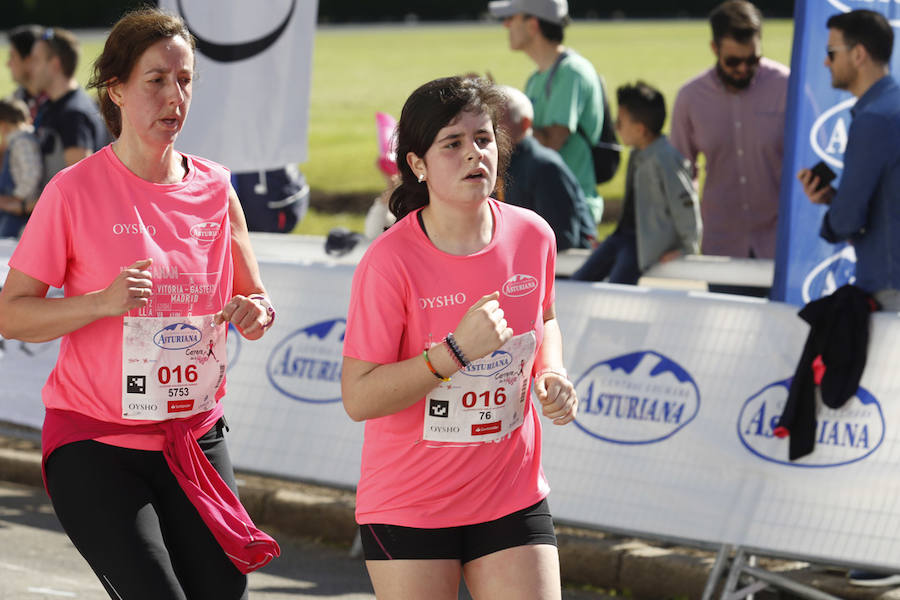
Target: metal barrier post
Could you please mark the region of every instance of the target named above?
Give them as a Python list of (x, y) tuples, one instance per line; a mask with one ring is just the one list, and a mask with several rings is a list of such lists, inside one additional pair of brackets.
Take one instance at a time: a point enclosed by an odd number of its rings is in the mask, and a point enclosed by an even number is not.
[(711, 571), (706, 583), (702, 597), (702, 600), (712, 600), (716, 585), (720, 579), (727, 564), (729, 555), (732, 547), (724, 543), (719, 549)]

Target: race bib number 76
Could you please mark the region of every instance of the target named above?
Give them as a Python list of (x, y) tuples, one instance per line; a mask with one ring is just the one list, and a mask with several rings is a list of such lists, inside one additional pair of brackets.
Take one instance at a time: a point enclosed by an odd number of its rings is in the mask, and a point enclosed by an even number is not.
[(534, 332), (530, 332), (512, 338), (501, 348), (489, 355), (473, 362), (429, 393), (426, 399), (423, 439), (431, 441), (473, 443), (496, 441), (523, 425), (527, 390), (535, 354), (536, 340)]

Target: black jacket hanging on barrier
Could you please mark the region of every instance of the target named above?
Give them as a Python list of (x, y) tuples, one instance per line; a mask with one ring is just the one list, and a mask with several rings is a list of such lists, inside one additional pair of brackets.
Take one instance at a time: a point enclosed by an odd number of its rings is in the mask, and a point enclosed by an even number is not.
[(777, 437), (789, 437), (789, 460), (796, 460), (812, 452), (814, 447), (816, 426), (815, 387), (819, 386), (823, 403), (830, 408), (839, 408), (856, 393), (867, 359), (870, 313), (879, 309), (876, 301), (868, 293), (853, 285), (844, 285), (829, 296), (810, 302), (799, 312), (799, 316), (809, 323), (811, 328), (794, 376), (791, 381), (788, 397), (775, 431)]

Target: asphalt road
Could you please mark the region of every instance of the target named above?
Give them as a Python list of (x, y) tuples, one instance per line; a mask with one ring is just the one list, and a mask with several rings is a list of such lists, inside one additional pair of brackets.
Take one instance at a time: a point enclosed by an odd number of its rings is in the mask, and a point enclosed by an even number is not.
[[(82, 558), (62, 531), (43, 489), (0, 481), (0, 600), (54, 600), (73, 598), (83, 600), (108, 600), (108, 597)], [(251, 600), (295, 600), (310, 599), (371, 600), (375, 598), (362, 560), (350, 558), (347, 550), (291, 538), (271, 532), (279, 541), (283, 555), (264, 568), (251, 574), (249, 580)], [(605, 596), (588, 592), (564, 590), (563, 600), (606, 600)], [(460, 594), (461, 600), (470, 598), (463, 588)]]
[[(0, 600), (53, 600), (72, 598), (83, 600), (109, 600), (107, 595), (61, 529), (43, 490), (19, 485), (0, 482)], [(263, 569), (250, 575), (250, 595), (253, 600), (339, 599), (343, 600), (374, 599), (363, 561), (349, 558), (346, 550), (279, 537), (283, 555)]]

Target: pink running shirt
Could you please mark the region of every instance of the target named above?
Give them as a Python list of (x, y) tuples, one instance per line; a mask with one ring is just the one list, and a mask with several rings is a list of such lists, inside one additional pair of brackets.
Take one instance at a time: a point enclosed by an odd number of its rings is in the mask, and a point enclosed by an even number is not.
[[(483, 296), (499, 290), (500, 305), (515, 335), (534, 331), (538, 348), (543, 338), (543, 313), (553, 304), (556, 249), (554, 235), (548, 224), (532, 211), (488, 200), (496, 224), (493, 239), (483, 250), (468, 256), (454, 256), (436, 249), (420, 227), (414, 211), (375, 240), (355, 270), (343, 354), (349, 357), (384, 365), (420, 355), (425, 347), (442, 340), (454, 328), (470, 306)], [(474, 524), (499, 518), (538, 502), (550, 492), (541, 467), (541, 417), (530, 401), (526, 401), (524, 424), (494, 443), (427, 442), (423, 437), (425, 398), (403, 411), (366, 422), (356, 513), (358, 523), (381, 523), (422, 528), (435, 528)]]
[[(106, 288), (120, 271), (140, 259), (152, 258), (153, 293), (149, 307), (131, 312), (128, 316), (170, 316), (215, 314), (231, 298), (233, 273), (228, 205), (229, 175), (224, 167), (197, 157), (187, 156), (188, 174), (180, 183), (155, 185), (129, 172), (109, 146), (59, 173), (47, 185), (9, 263), (11, 267), (52, 286), (63, 287), (67, 298)], [(122, 363), (123, 317), (111, 317), (98, 320), (62, 337), (58, 361), (42, 391), (45, 407), (81, 413), (96, 420), (125, 425), (140, 425), (148, 421), (122, 419)], [(103, 442), (136, 449), (163, 450), (164, 436), (160, 434), (126, 434), (97, 438)], [(224, 378), (215, 396), (217, 403), (225, 391)], [(206, 431), (196, 431), (197, 438)]]

